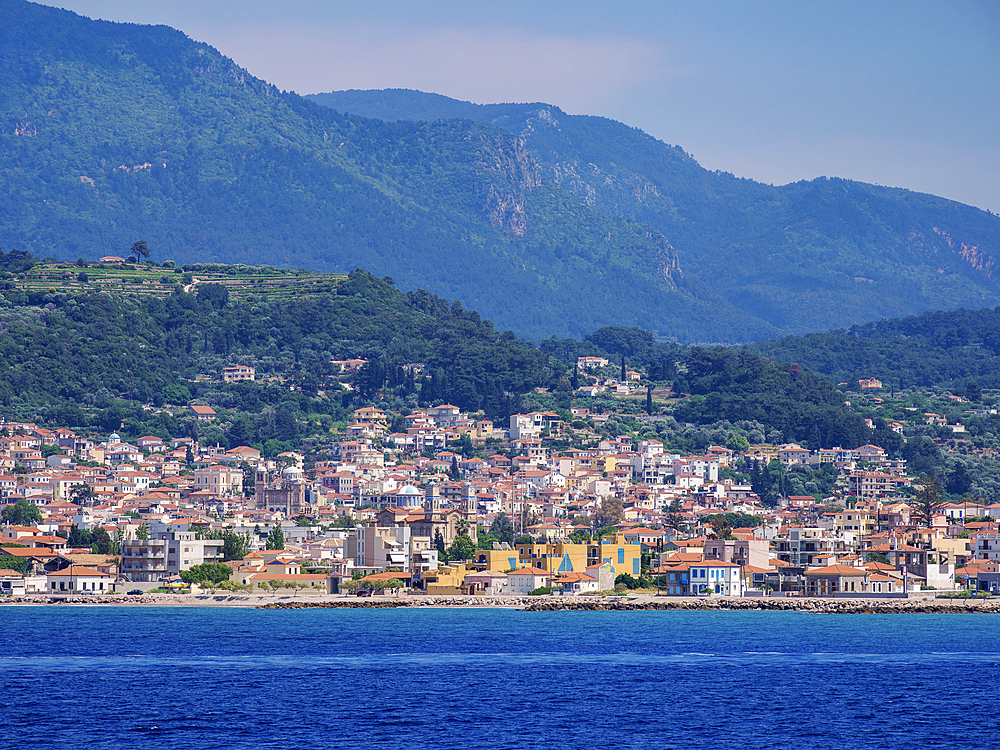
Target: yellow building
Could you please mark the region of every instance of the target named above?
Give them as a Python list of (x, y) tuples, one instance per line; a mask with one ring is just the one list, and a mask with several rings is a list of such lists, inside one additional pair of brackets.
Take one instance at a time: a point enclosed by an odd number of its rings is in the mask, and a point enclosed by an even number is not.
[(585, 572), (588, 566), (606, 562), (612, 564), (615, 576), (625, 573), (637, 577), (641, 574), (641, 545), (628, 543), (620, 533), (614, 537), (604, 537), (598, 546), (597, 542), (581, 543), (564, 542), (554, 543), (518, 544), (508, 550), (477, 550), (475, 559), (477, 568), (503, 571), (525, 567), (536, 567), (552, 573), (563, 572)]
[(839, 533), (848, 532), (853, 532), (856, 538), (875, 534), (878, 523), (878, 510), (866, 508), (855, 508), (840, 511), (835, 514), (835, 531)]
[(464, 593), (462, 587), (466, 575), (475, 571), (467, 567), (465, 563), (453, 563), (448, 565), (441, 565), (435, 570), (424, 572), (421, 576), (423, 587), (427, 594), (438, 595), (456, 595)]
[(618, 534), (613, 537), (604, 537), (599, 544), (588, 544), (588, 565), (592, 565), (607, 562), (611, 564), (614, 569), (614, 575), (628, 574), (634, 577), (639, 577), (641, 570), (641, 545), (627, 542), (622, 534)]

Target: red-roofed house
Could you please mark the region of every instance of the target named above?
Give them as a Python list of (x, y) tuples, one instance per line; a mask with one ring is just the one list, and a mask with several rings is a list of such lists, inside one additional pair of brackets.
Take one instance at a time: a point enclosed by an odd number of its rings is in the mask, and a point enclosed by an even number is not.
[(740, 573), (740, 565), (719, 560), (706, 560), (698, 563), (692, 563), (688, 565), (690, 580), (690, 591), (691, 595), (702, 594), (717, 594), (733, 596), (743, 596), (742, 579)]
[(111, 590), (115, 576), (80, 565), (72, 565), (64, 569), (47, 575), (48, 588), (49, 592), (86, 593), (103, 593)]
[(212, 407), (203, 405), (192, 405), (190, 407), (199, 421), (204, 421), (214, 419), (216, 416), (216, 412)]

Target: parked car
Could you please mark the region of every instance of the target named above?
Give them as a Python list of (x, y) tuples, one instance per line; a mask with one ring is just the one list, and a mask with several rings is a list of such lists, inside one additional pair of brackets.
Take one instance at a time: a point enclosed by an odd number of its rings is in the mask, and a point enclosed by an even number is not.
[(127, 595), (142, 595), (144, 592), (140, 589), (134, 589), (127, 592)]
[(356, 592), (356, 596), (362, 597), (364, 596), (371, 597), (374, 593), (374, 589), (360, 588)]

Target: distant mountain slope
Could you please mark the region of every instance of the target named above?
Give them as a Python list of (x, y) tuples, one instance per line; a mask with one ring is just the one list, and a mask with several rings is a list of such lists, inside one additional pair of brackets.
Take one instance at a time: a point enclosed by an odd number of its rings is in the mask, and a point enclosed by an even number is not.
[(679, 148), (669, 146), (637, 130), (604, 118), (568, 115), (547, 103), (479, 105), (409, 90), (347, 91), (313, 95), (312, 100), (338, 110), (391, 120), (429, 120), (459, 117), (499, 126), (523, 138), (527, 153), (539, 161), (541, 181), (562, 186), (605, 214), (645, 223), (663, 234), (676, 252), (688, 288), (700, 296), (710, 291), (779, 329), (793, 331), (822, 330), (878, 318), (961, 306), (980, 307), (1000, 302), (1000, 218), (974, 208), (929, 195), (827, 177), (778, 187), (705, 170)]
[(683, 340), (757, 339), (778, 331), (717, 299), (701, 299), (683, 288), (683, 276), (667, 240), (647, 226), (599, 213), (559, 185), (540, 183), (537, 164), (525, 154), (520, 140), (500, 128), (463, 121), (391, 124), (333, 112), (258, 80), (210, 47), (169, 28), (95, 22), (64, 11), (13, 0), (1, 0), (0, 17), (5, 42), (0, 46), (0, 196), (0, 235), (4, 246), (67, 259), (123, 253), (136, 239), (146, 239), (158, 259), (284, 264), (338, 272), (360, 266), (393, 279), (403, 288), (423, 287), (476, 308), (506, 326), (535, 337), (583, 333), (610, 322), (640, 325)]
[[(278, 265), (345, 272), (360, 266), (407, 289), (421, 287), (464, 304), (527, 337), (578, 336), (606, 325), (638, 326), (683, 342), (744, 342), (930, 309), (1000, 304), (994, 273), (999, 221), (986, 213), (928, 196), (830, 179), (777, 188), (705, 171), (684, 152), (619, 123), (595, 117), (570, 117), (549, 105), (499, 105), (485, 109), (423, 94), (401, 97), (418, 102), (422, 118), (435, 104), (467, 118), (388, 122), (336, 111), (262, 82), (208, 46), (169, 28), (92, 21), (68, 12), (17, 0), (0, 0), (0, 246), (66, 259), (124, 253), (135, 240), (146, 239), (156, 259)], [(469, 119), (485, 111), (487, 122)]]

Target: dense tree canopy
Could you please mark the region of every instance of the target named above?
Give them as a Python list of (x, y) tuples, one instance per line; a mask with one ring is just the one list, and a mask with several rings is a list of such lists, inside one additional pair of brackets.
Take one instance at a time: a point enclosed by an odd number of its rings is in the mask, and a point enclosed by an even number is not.
[(722, 348), (708, 349), (693, 347), (685, 362), (685, 386), (693, 396), (675, 409), (675, 417), (682, 421), (707, 424), (720, 420), (753, 420), (778, 432), (777, 441), (797, 441), (806, 443), (812, 448), (846, 447), (853, 448), (868, 442), (872, 435), (862, 419), (845, 408), (843, 395), (827, 380), (795, 364), (779, 365), (752, 352)]
[(22, 526), (33, 526), (42, 522), (43, 518), (40, 510), (37, 505), (24, 498), (19, 498), (15, 504), (3, 506), (2, 515), (2, 523)]
[(788, 337), (752, 345), (754, 350), (772, 358), (797, 362), (838, 382), (844, 382), (855, 389), (860, 378), (878, 378), (888, 391), (916, 387), (943, 386), (960, 391), (974, 402), (980, 400), (982, 387), (1000, 388), (1000, 308), (971, 311), (962, 309), (950, 312), (938, 312), (853, 326), (847, 330)]
[[(544, 353), (508, 333), (500, 333), (478, 314), (421, 291), (402, 294), (391, 284), (358, 269), (329, 294), (298, 298), (251, 297), (232, 300), (223, 285), (208, 284), (189, 294), (177, 287), (165, 298), (7, 291), (0, 298), (0, 323), (6, 331), (0, 343), (0, 409), (76, 428), (122, 431), (123, 436), (191, 434), (202, 428), (173, 409), (152, 411), (138, 407), (143, 403), (155, 408), (184, 406), (197, 398), (232, 412), (226, 433), (215, 437), (220, 442), (238, 444), (294, 443), (299, 437), (297, 419), (343, 419), (355, 393), (342, 391), (334, 361), (362, 357), (370, 362), (356, 377), (356, 393), (364, 399), (381, 394), (418, 395), (424, 404), (451, 402), (468, 411), (484, 410), (489, 417), (501, 419), (520, 408), (519, 396), (561, 374)], [(236, 362), (256, 366), (260, 382), (218, 383), (223, 367)], [(295, 384), (294, 391), (279, 383), (278, 379)], [(415, 378), (414, 364), (421, 366), (423, 374)]]

